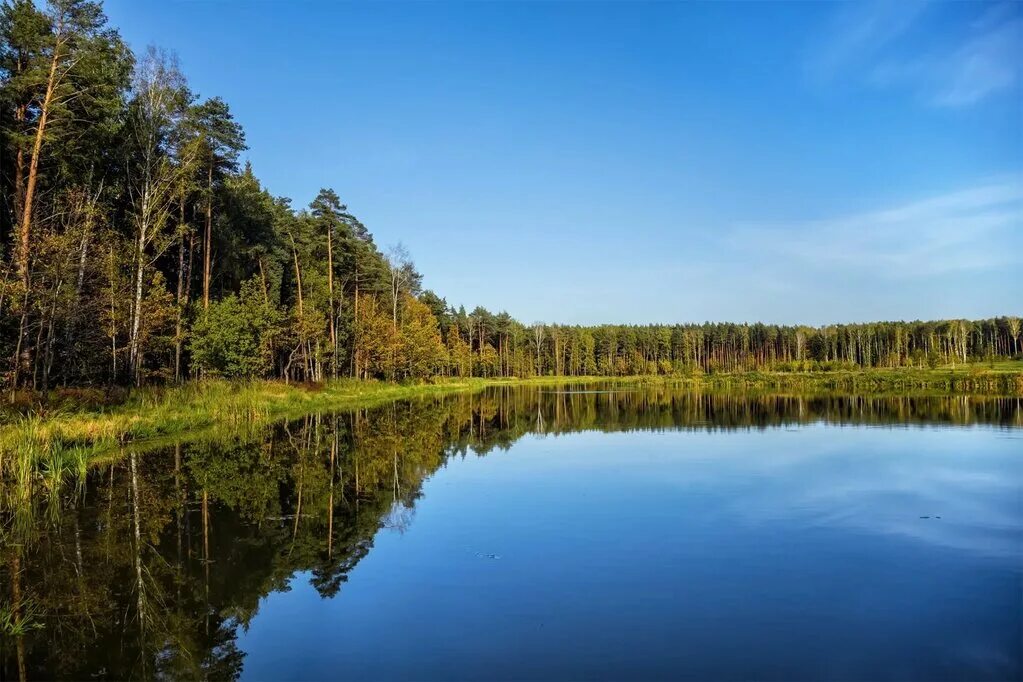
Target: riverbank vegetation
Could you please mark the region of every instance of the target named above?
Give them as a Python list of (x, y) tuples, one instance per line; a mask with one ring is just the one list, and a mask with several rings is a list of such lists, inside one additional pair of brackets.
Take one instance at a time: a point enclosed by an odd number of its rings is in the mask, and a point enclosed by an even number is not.
[[(927, 419), (972, 420), (979, 409), (995, 423), (1019, 425), (1023, 390), (1014, 395), (984, 392), (985, 383), (951, 386), (945, 377), (934, 375), (930, 384), (905, 385), (899, 377), (876, 377), (857, 394), (812, 383), (789, 384), (785, 389), (745, 382), (742, 388), (652, 377), (630, 377), (618, 380), (595, 379), (582, 383), (568, 379), (446, 381), (438, 384), (409, 385), (343, 380), (324, 386), (300, 386), (269, 382), (236, 382), (212, 381), (199, 385), (137, 391), (121, 405), (89, 409), (73, 408), (17, 417), (0, 424), (0, 508), (28, 504), (36, 493), (56, 492), (86, 476), (96, 465), (121, 460), (126, 452), (151, 452), (169, 444), (256, 441), (270, 428), (312, 415), (346, 415), (354, 411), (401, 405), (401, 411), (427, 409), (448, 397), (454, 404), (478, 406), (489, 420), (495, 416), (485, 405), (499, 406), (506, 429), (515, 415), (517, 437), (533, 429), (546, 433), (568, 432), (618, 418), (623, 429), (638, 426), (636, 411), (647, 417), (656, 416), (646, 427), (699, 426), (709, 423), (704, 410), (733, 412), (728, 424), (767, 427), (761, 405), (786, 405), (790, 416), (805, 417), (798, 405), (838, 405), (827, 419), (873, 419), (884, 413), (896, 420), (927, 408)], [(737, 376), (736, 381), (749, 382), (749, 377)], [(754, 411), (743, 415), (744, 406)]]
[(170, 53), (154, 47), (134, 54), (107, 22), (99, 3), (86, 0), (4, 0), (0, 6), (0, 379), (7, 405), (0, 418), (0, 478), (59, 478), (113, 446), (217, 427), (245, 428), (312, 411), (328, 411), (440, 392), (478, 389), (491, 382), (662, 381), (698, 390), (900, 392), (950, 392), (1020, 395), (1022, 341), (1019, 317), (813, 326), (727, 323), (581, 326), (519, 321), (507, 313), (454, 305), (427, 288), (409, 253), (399, 244), (383, 250), (337, 192), (325, 186), (308, 206), (299, 207), (265, 187), (242, 155), (246, 148), (244, 128), (221, 98), (197, 96)]
[(429, 383), (397, 384), (388, 382), (341, 379), (321, 384), (286, 384), (282, 382), (210, 380), (163, 388), (138, 389), (113, 402), (102, 392), (54, 392), (45, 403), (20, 405), (21, 411), (8, 410), (0, 425), (0, 450), (9, 454), (0, 460), (0, 473), (14, 473), (17, 466), (40, 471), (40, 463), (58, 454), (61, 459), (84, 462), (126, 443), (172, 436), (180, 438), (208, 427), (231, 428), (241, 431), (278, 420), (310, 413), (353, 409), (389, 401), (469, 391), (477, 392), (489, 386), (583, 386), (600, 389), (663, 386), (697, 392), (732, 392), (783, 391), (792, 394), (826, 394), (830, 392), (883, 395), (928, 395), (967, 394), (1023, 397), (1023, 363), (1006, 363), (995, 369), (978, 366), (957, 369), (820, 372), (806, 374), (755, 372), (687, 377), (639, 376), (610, 379), (603, 377), (537, 377), (530, 379), (444, 379)]
[(215, 377), (319, 382), (345, 377), (398, 381), (434, 378), (655, 375), (682, 378), (756, 372), (749, 381), (766, 385), (777, 380), (763, 372), (848, 372), (862, 368), (927, 369), (1020, 356), (1022, 350), (1019, 317), (818, 326), (728, 323), (582, 326), (519, 322), (506, 313), (453, 305), (423, 286), (423, 279), (404, 247), (379, 248), (369, 230), (333, 189), (325, 187), (303, 208), (265, 187), (241, 156), (246, 147), (244, 130), (222, 98), (197, 96), (170, 53), (154, 47), (134, 55), (104, 16), (99, 3), (82, 0), (6, 0), (0, 10), (0, 362), (9, 396), (21, 388), (46, 392), (55, 387), (164, 385)]

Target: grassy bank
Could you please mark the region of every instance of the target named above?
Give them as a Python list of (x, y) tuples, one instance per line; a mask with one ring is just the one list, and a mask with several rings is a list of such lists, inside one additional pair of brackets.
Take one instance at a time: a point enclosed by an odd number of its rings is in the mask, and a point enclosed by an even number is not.
[(0, 475), (21, 479), (40, 473), (57, 477), (87, 466), (95, 457), (130, 442), (182, 436), (210, 428), (241, 428), (317, 411), (327, 411), (366, 406), (394, 400), (481, 389), (496, 385), (558, 385), (597, 382), (624, 384), (675, 385), (696, 390), (881, 393), (1023, 395), (1023, 363), (1015, 362), (992, 367), (981, 365), (952, 368), (803, 373), (758, 372), (677, 377), (549, 377), (525, 379), (449, 379), (426, 384), (404, 385), (373, 381), (337, 380), (322, 386), (303, 386), (264, 381), (237, 383), (222, 381), (197, 382), (168, 388), (137, 390), (110, 405), (75, 393), (52, 397), (19, 415), (9, 411), (0, 424)]
[(377, 381), (339, 380), (316, 386), (296, 385), (270, 381), (235, 382), (221, 381), (195, 382), (173, 387), (136, 390), (112, 405), (100, 396), (86, 393), (56, 394), (30, 407), (21, 404), (21, 411), (8, 410), (0, 421), (0, 477), (11, 474), (20, 479), (31, 471), (48, 468), (39, 464), (56, 460), (51, 468), (75, 470), (96, 456), (127, 443), (191, 434), (211, 427), (240, 428), (315, 412), (365, 407), (397, 400), (481, 389), (492, 385), (559, 384), (577, 380), (552, 377), (529, 379), (454, 379), (425, 384), (404, 385)]
[(0, 427), (0, 450), (16, 449), (22, 440), (58, 443), (65, 447), (86, 447), (94, 449), (136, 441), (173, 435), (213, 425), (235, 425), (272, 420), (319, 410), (334, 410), (430, 394), (477, 389), (484, 385), (481, 380), (454, 381), (436, 384), (407, 385), (349, 380), (343, 380), (315, 387), (266, 381), (246, 382), (211, 381), (198, 382), (162, 389), (136, 390), (115, 405), (77, 407), (64, 399), (51, 400), (25, 415), (8, 415)]
[(752, 372), (703, 376), (698, 383), (712, 388), (841, 391), (871, 393), (883, 392), (890, 393), (923, 391), (945, 393), (1015, 396), (1023, 394), (1023, 361), (998, 363), (994, 365), (978, 364), (930, 369), (902, 368), (796, 373), (768, 372)]

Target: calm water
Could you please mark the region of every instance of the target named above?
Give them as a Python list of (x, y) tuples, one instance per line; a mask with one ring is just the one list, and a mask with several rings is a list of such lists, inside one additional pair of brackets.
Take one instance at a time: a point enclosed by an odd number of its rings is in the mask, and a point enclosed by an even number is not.
[(38, 497), (34, 508), (3, 512), (0, 608), (18, 610), (32, 627), (21, 637), (4, 635), (2, 678), (392, 679), (1017, 680), (1023, 675), (1023, 408), (1017, 398), (809, 398), (697, 395), (662, 389), (601, 393), (508, 389), (308, 418), (244, 433), (204, 434), (199, 441), (146, 451), (127, 451), (116, 463), (94, 469), (84, 487)]

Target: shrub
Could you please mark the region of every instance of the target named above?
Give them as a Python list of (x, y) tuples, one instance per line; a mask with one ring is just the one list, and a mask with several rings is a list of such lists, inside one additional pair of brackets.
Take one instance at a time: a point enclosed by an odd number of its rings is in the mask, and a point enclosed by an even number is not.
[(202, 313), (193, 325), (190, 346), (194, 366), (206, 375), (233, 378), (251, 378), (266, 375), (272, 364), (274, 341), (279, 332), (282, 317), (280, 311), (266, 301), (256, 282), (247, 282), (242, 288), (240, 296), (231, 295), (218, 302), (213, 303)]

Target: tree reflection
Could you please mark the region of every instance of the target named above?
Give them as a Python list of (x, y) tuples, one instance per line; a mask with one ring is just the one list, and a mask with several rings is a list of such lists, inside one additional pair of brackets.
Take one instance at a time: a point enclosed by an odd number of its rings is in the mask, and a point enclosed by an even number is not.
[(248, 627), (266, 594), (287, 590), (295, 573), (308, 572), (311, 584), (325, 599), (337, 596), (381, 529), (408, 530), (425, 480), (451, 458), (506, 449), (527, 432), (555, 436), (578, 431), (762, 429), (821, 421), (839, 424), (986, 424), (1021, 427), (1021, 399), (954, 397), (744, 396), (677, 392), (668, 386), (601, 392), (507, 388), (335, 414), (311, 415), (297, 421), (240, 433), (226, 432), (156, 450), (127, 449), (111, 463), (89, 470), (81, 486), (29, 496), (5, 495), (0, 527), (0, 625), (3, 629), (2, 679), (137, 677), (222, 679), (240, 676), (245, 656), (237, 645), (238, 630)]

